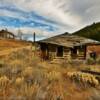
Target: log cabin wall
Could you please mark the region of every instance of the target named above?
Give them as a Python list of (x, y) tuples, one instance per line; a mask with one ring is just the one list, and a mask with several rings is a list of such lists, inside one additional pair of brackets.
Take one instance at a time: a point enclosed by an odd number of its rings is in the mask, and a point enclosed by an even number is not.
[(49, 60), (47, 59), (52, 60), (56, 57), (56, 48), (58, 48), (54, 45), (46, 44), (41, 43), (43, 44), (40, 44), (41, 54), (41, 58), (45, 59), (43, 60)]
[(10, 39), (14, 39), (15, 37), (15, 35), (14, 34), (4, 30), (3, 30), (1, 31), (0, 32), (0, 38)]
[(63, 51), (64, 49), (63, 53), (64, 51), (63, 56), (65, 59), (71, 59), (71, 49), (69, 48), (64, 47)]
[(77, 59), (81, 60), (86, 59), (86, 46), (84, 45), (80, 46), (79, 46), (72, 48), (71, 49), (71, 58), (73, 59)]
[(52, 60), (56, 58), (62, 58), (67, 60), (68, 59), (85, 59), (86, 57), (86, 46), (76, 47), (72, 49), (73, 48), (63, 47), (63, 54), (64, 55), (60, 56), (57, 55), (58, 51), (57, 49), (60, 47), (62, 46), (60, 46), (49, 44), (42, 44), (40, 45), (41, 49), (41, 54), (42, 56), (41, 57), (46, 60), (47, 59)]
[[(60, 46), (54, 45), (48, 45), (49, 51), (49, 56), (50, 60), (57, 59), (57, 58), (60, 59), (58, 58), (62, 59), (60, 58), (67, 59), (71, 59), (71, 52), (70, 48)], [(58, 48), (60, 47), (64, 48), (63, 49), (62, 53), (63, 51), (62, 55), (63, 54), (62, 56), (58, 56)]]
[[(43, 43), (45, 44), (41, 43), (40, 45), (41, 49), (41, 52), (42, 56), (40, 56), (46, 60), (48, 59), (49, 60), (57, 59), (62, 58), (67, 60), (68, 59), (74, 59), (85, 60), (88, 56), (89, 50), (95, 50), (98, 52), (96, 53), (100, 55), (100, 46), (99, 45), (95, 46), (92, 45), (90, 46), (83, 45), (74, 47), (74, 48), (65, 47), (52, 44), (47, 44)], [(58, 51), (59, 46), (60, 47), (63, 47), (63, 54), (62, 52), (63, 56), (59, 56), (57, 55)]]
[(63, 49), (62, 53), (63, 52), (62, 54), (64, 55), (60, 56), (56, 55), (58, 54), (58, 50), (57, 49), (62, 46), (52, 45), (50, 45), (48, 46), (49, 50), (49, 55), (52, 60), (56, 58), (65, 58), (66, 59), (71, 57), (71, 52), (70, 48), (64, 47), (62, 47)]
[(77, 51), (78, 59), (86, 59), (86, 45), (82, 45), (84, 46), (79, 46)]
[(52, 60), (55, 58), (56, 58), (57, 54), (56, 55), (56, 50), (57, 46), (55, 45), (50, 45), (49, 43), (48, 47), (49, 51), (49, 59)]

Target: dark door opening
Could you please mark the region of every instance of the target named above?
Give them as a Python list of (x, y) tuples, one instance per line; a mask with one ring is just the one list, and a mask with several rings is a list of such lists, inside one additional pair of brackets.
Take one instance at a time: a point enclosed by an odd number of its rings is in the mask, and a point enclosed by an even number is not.
[(41, 52), (42, 50), (41, 55), (42, 59), (47, 60), (49, 59), (49, 50), (47, 45), (43, 44), (41, 46)]
[(74, 60), (77, 56), (77, 48), (75, 47), (71, 49), (71, 55)]
[(75, 47), (72, 52), (73, 52), (74, 55), (77, 55), (77, 49)]
[(72, 49), (71, 50), (72, 55), (77, 55), (77, 47), (75, 47)]
[(58, 47), (57, 50), (57, 56), (59, 57), (63, 57), (63, 47)]

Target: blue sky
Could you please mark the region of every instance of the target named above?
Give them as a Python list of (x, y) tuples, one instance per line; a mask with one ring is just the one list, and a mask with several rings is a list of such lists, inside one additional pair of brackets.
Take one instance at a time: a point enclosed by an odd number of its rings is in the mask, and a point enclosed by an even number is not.
[[(66, 32), (70, 32), (71, 33), (89, 24), (91, 24), (94, 22), (98, 22), (100, 19), (100, 15), (99, 10), (100, 12), (100, 5), (99, 7), (100, 1), (100, 0), (82, 0), (84, 1), (78, 0), (0, 0), (0, 29), (4, 28), (8, 28), (8, 30), (13, 32), (16, 34), (17, 34), (19, 29), (25, 34), (33, 34), (31, 33), (36, 32), (37, 36), (40, 37), (47, 37)], [(32, 35), (28, 35), (30, 36)]]

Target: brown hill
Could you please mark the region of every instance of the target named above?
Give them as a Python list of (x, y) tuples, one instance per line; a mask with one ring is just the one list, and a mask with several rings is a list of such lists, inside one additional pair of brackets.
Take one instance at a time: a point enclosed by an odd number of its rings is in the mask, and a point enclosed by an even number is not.
[(20, 40), (8, 39), (0, 39), (0, 56), (6, 55), (12, 52), (13, 51), (14, 51), (18, 49), (24, 48), (31, 47), (31, 45), (32, 43), (25, 41)]

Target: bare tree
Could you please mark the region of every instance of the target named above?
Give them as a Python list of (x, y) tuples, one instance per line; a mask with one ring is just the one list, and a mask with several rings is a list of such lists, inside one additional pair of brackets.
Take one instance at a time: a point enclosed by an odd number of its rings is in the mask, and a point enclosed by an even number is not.
[(20, 40), (22, 40), (23, 34), (21, 30), (19, 28), (18, 32), (18, 36)]

